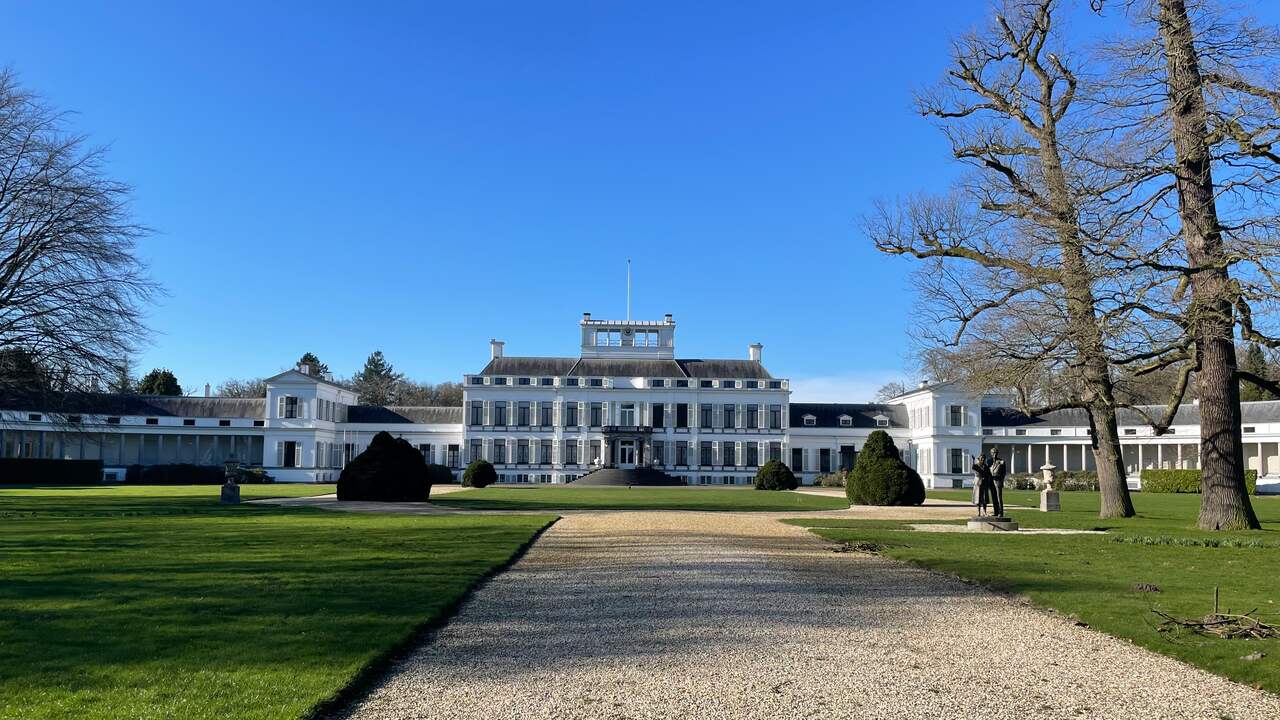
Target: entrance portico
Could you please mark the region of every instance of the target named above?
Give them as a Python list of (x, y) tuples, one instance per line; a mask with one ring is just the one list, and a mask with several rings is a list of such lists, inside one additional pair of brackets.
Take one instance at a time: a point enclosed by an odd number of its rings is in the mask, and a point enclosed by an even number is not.
[(613, 467), (623, 469), (632, 469), (649, 465), (651, 428), (636, 426), (607, 426), (602, 429), (606, 448), (606, 467)]

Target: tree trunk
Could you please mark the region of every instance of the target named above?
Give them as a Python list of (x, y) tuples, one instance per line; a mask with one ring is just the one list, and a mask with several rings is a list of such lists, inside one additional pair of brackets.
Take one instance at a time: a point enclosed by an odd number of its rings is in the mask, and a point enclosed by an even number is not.
[(1135, 513), (1127, 483), (1127, 477), (1121, 450), (1118, 426), (1114, 405), (1099, 404), (1088, 408), (1091, 431), (1091, 441), (1101, 497), (1100, 518), (1132, 517)]
[(1197, 377), (1200, 401), (1202, 492), (1199, 527), (1212, 530), (1261, 528), (1247, 494), (1244, 476), (1239, 397), (1229, 277), (1215, 201), (1203, 84), (1194, 43), (1194, 35), (1184, 0), (1160, 0), (1159, 27), (1166, 57), (1169, 104), (1180, 217), (1188, 264), (1196, 270), (1191, 277), (1190, 327), (1200, 362)]

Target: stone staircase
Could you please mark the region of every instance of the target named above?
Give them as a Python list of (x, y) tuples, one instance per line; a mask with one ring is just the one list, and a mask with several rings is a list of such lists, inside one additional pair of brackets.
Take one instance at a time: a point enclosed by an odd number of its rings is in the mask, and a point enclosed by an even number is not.
[(574, 481), (573, 486), (685, 486), (684, 481), (659, 470), (651, 468), (621, 469), (616, 468), (601, 468), (592, 471)]

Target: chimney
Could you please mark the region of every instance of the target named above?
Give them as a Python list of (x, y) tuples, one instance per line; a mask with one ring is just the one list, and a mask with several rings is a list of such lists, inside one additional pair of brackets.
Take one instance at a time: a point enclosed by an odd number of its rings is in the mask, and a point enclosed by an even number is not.
[(584, 312), (583, 315), (583, 322), (589, 322), (591, 319), (591, 313), (589, 312)]
[(492, 338), (490, 342), (491, 354), (491, 359), (495, 359), (503, 357), (503, 350), (504, 342)]
[(298, 363), (296, 367), (297, 371), (305, 375), (310, 375), (311, 367), (309, 364), (302, 363)]
[(929, 386), (929, 379), (921, 379), (918, 385), (919, 389), (923, 389)]
[(667, 324), (673, 324), (673, 316), (670, 312), (664, 315), (664, 322)]
[(211, 387), (209, 383), (205, 383), (204, 388), (204, 397), (211, 397)]
[(749, 360), (755, 362), (761, 362), (763, 345), (759, 343), (753, 343), (749, 345)]

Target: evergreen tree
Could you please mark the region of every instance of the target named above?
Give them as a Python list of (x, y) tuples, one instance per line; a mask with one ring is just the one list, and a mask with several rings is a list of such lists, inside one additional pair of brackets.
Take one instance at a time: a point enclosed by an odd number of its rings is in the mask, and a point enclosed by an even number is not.
[(891, 437), (884, 430), (876, 430), (869, 435), (846, 484), (846, 494), (851, 504), (874, 505), (921, 505), (925, 499), (925, 487), (918, 473), (903, 462)]
[(137, 391), (142, 394), (172, 396), (181, 396), (183, 391), (174, 374), (168, 368), (155, 368), (148, 373), (138, 382)]
[(386, 406), (394, 403), (398, 388), (403, 378), (385, 358), (381, 350), (376, 350), (367, 358), (363, 368), (353, 379), (353, 388), (357, 393), (362, 404)]
[(51, 385), (49, 375), (26, 349), (16, 347), (0, 349), (0, 388), (6, 391), (39, 392), (49, 390)]
[(297, 364), (309, 367), (309, 371), (312, 376), (320, 377), (324, 374), (329, 372), (328, 366), (320, 361), (316, 355), (310, 352), (307, 352), (302, 355)]
[(117, 367), (115, 376), (110, 382), (107, 387), (108, 392), (120, 394), (124, 394), (131, 393), (136, 391), (136, 384), (132, 376), (130, 361), (126, 359)]
[[(1245, 348), (1240, 365), (1242, 370), (1267, 380), (1271, 380), (1268, 364), (1263, 350), (1257, 343), (1251, 343)], [(1240, 401), (1274, 400), (1278, 397), (1272, 392), (1243, 380), (1240, 384)]]

